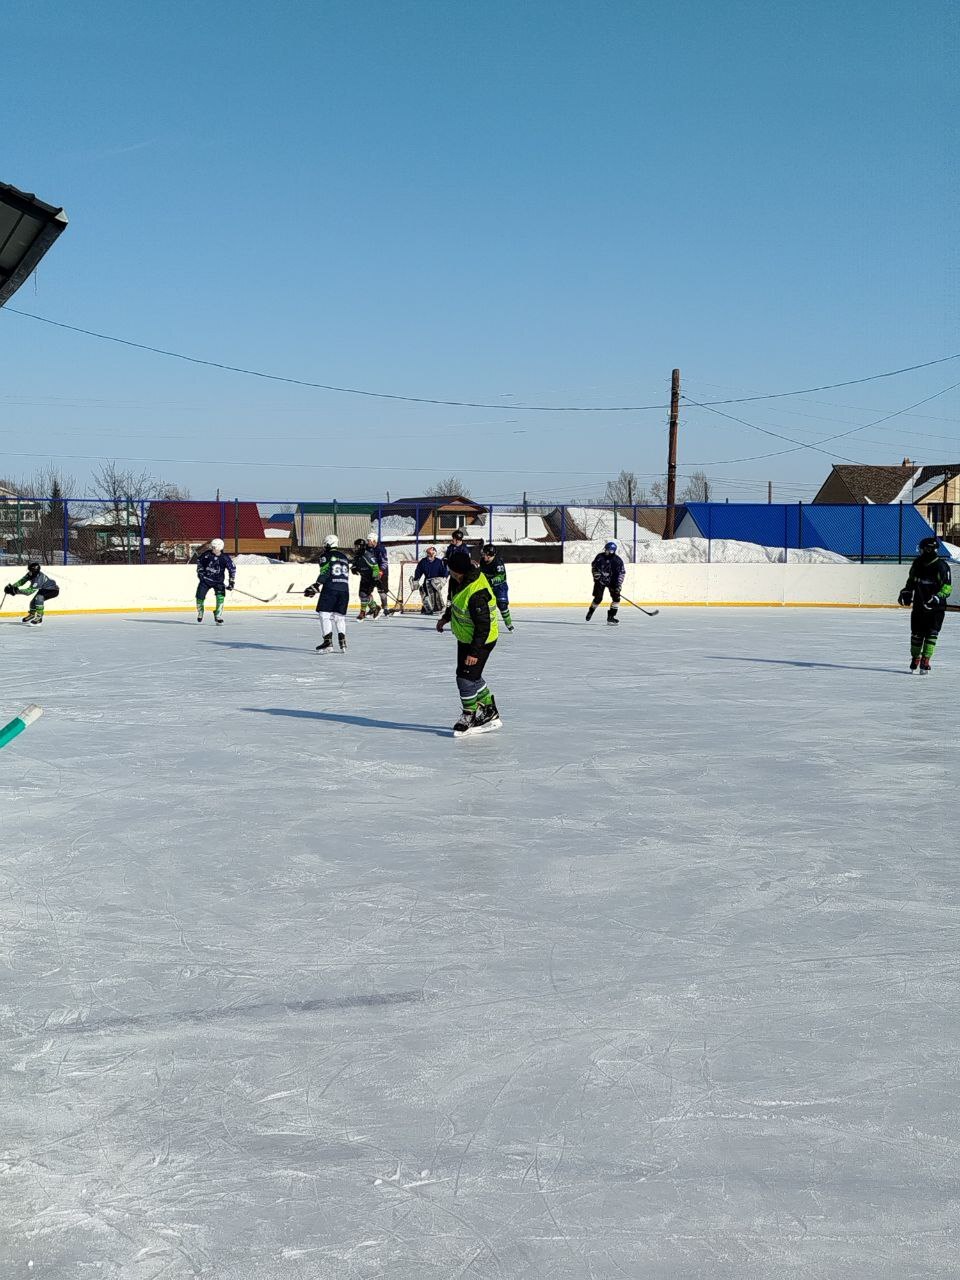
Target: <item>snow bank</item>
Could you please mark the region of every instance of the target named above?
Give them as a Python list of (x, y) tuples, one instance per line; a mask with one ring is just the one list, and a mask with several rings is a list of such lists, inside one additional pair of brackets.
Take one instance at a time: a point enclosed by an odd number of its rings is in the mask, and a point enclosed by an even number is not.
[[(797, 550), (790, 549), (787, 558), (782, 547), (767, 547), (757, 544), (726, 539), (681, 538), (665, 541), (654, 538), (637, 547), (636, 563), (659, 564), (724, 563), (784, 563), (786, 559), (793, 564), (848, 564), (847, 558), (827, 550), (818, 548)], [(603, 550), (605, 539), (601, 537), (587, 541), (567, 542), (564, 548), (564, 563), (588, 563)], [(622, 556), (629, 563), (632, 559), (632, 545), (623, 539), (619, 544)]]

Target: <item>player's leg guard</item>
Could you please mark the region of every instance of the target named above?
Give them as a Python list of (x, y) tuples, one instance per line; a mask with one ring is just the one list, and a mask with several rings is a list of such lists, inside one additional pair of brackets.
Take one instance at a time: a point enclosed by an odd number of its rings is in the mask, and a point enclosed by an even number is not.
[(318, 613), (324, 637), (332, 633), (333, 627), (332, 614), (326, 610)]
[(203, 620), (205, 609), (205, 599), (209, 588), (200, 585), (197, 590), (196, 597), (197, 619), (199, 623)]
[(371, 595), (361, 588), (359, 600), (360, 601), (359, 620), (364, 620), (371, 605), (372, 599)]
[(225, 599), (225, 592), (219, 588), (215, 588), (215, 604), (214, 617), (217, 622), (222, 621), (223, 610)]

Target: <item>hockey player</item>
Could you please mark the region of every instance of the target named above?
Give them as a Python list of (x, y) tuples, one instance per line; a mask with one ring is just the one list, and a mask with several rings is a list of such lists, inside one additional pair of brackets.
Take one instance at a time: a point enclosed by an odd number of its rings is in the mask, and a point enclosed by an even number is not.
[(376, 588), (380, 597), (381, 605), (384, 616), (389, 615), (389, 557), (387, 548), (379, 539), (376, 530), (371, 529), (366, 540), (367, 550), (374, 556), (381, 575), (376, 580)]
[(618, 625), (618, 607), (621, 597), (621, 590), (625, 577), (625, 566), (623, 560), (617, 553), (617, 542), (611, 541), (606, 543), (604, 551), (596, 556), (592, 562), (591, 568), (594, 584), (593, 598), (585, 618), (589, 622), (602, 600), (605, 590), (609, 589), (611, 602), (607, 614), (608, 625)]
[(5, 586), (4, 595), (16, 596), (20, 594), (33, 596), (27, 614), (22, 618), (21, 622), (40, 626), (43, 620), (46, 602), (59, 596), (59, 588), (55, 581), (43, 572), (39, 562), (30, 562), (27, 567), (27, 573), (16, 582)]
[(363, 621), (368, 615), (374, 620), (381, 612), (381, 607), (373, 601), (374, 589), (381, 576), (381, 570), (374, 553), (365, 539), (359, 538), (354, 541), (354, 553), (350, 571), (360, 576), (359, 590), (360, 606), (358, 620)]
[(512, 632), (514, 628), (509, 607), (507, 575), (504, 562), (492, 544), (487, 544), (482, 548), (480, 566), (492, 589), (501, 615), (508, 632)]
[(912, 562), (906, 584), (899, 594), (898, 603), (903, 607), (912, 606), (910, 618), (911, 634), (911, 652), (910, 671), (920, 670), (921, 674), (930, 673), (931, 661), (945, 616), (946, 602), (952, 591), (950, 567), (940, 556), (938, 540), (935, 536), (927, 536), (918, 543), (918, 556)]
[(339, 549), (337, 535), (330, 534), (326, 536), (316, 582), (305, 590), (304, 594), (309, 598), (320, 592), (316, 608), (323, 630), (323, 643), (317, 646), (319, 653), (333, 648), (332, 634), (336, 627), (340, 652), (346, 651), (346, 615), (349, 597), (349, 583), (350, 559), (346, 552)]
[(462, 529), (458, 528), (451, 533), (451, 541), (446, 550), (443, 558), (444, 562), (448, 567), (452, 556), (458, 552), (463, 552), (469, 556), (469, 549), (466, 545)]
[(456, 676), (463, 712), (453, 728), (454, 736), (461, 736), (499, 729), (502, 725), (494, 697), (483, 678), (484, 668), (496, 644), (498, 632), (493, 591), (481, 570), (473, 564), (465, 550), (453, 554), (448, 562), (451, 581), (450, 590), (451, 600), (435, 628), (442, 633), (448, 621), (457, 641), (457, 660)]
[(236, 568), (233, 560), (224, 550), (224, 543), (222, 539), (216, 538), (209, 542), (209, 547), (200, 554), (197, 561), (198, 586), (196, 595), (197, 613), (197, 621), (202, 622), (204, 617), (205, 601), (208, 592), (213, 589), (215, 597), (214, 619), (217, 625), (222, 625), (225, 592), (235, 589)]
[(429, 615), (443, 612), (444, 606), (440, 585), (442, 581), (448, 577), (448, 569), (446, 563), (438, 557), (436, 547), (430, 546), (417, 564), (415, 572), (411, 579), (411, 585), (420, 591), (422, 604), (421, 613)]

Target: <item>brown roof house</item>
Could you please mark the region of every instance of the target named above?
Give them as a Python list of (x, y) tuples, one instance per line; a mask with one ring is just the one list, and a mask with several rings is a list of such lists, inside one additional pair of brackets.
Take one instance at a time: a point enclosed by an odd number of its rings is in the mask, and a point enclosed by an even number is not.
[(835, 464), (812, 502), (822, 504), (891, 504), (902, 503), (912, 505), (940, 537), (954, 540), (960, 536), (960, 464), (933, 464), (919, 466), (906, 457), (899, 466), (876, 466), (856, 464)]

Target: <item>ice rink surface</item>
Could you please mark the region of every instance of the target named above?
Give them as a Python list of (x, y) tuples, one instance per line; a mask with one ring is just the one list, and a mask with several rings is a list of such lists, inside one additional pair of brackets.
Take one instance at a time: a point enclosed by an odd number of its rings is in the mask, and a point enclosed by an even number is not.
[(1, 624), (4, 713), (37, 700), (46, 715), (0, 755), (0, 1275), (5, 1280), (173, 1280), (572, 1279), (888, 1280), (959, 1275), (960, 885), (954, 780), (960, 624), (949, 615), (932, 678), (907, 675), (904, 612), (664, 609), (653, 621), (625, 607), (619, 631), (574, 611), (523, 611), (487, 668), (506, 723), (502, 732), (455, 743), (454, 643), (417, 616), (349, 626), (350, 653), (319, 656), (312, 614), (232, 614), (222, 629), (178, 615), (49, 619), (41, 629)]

